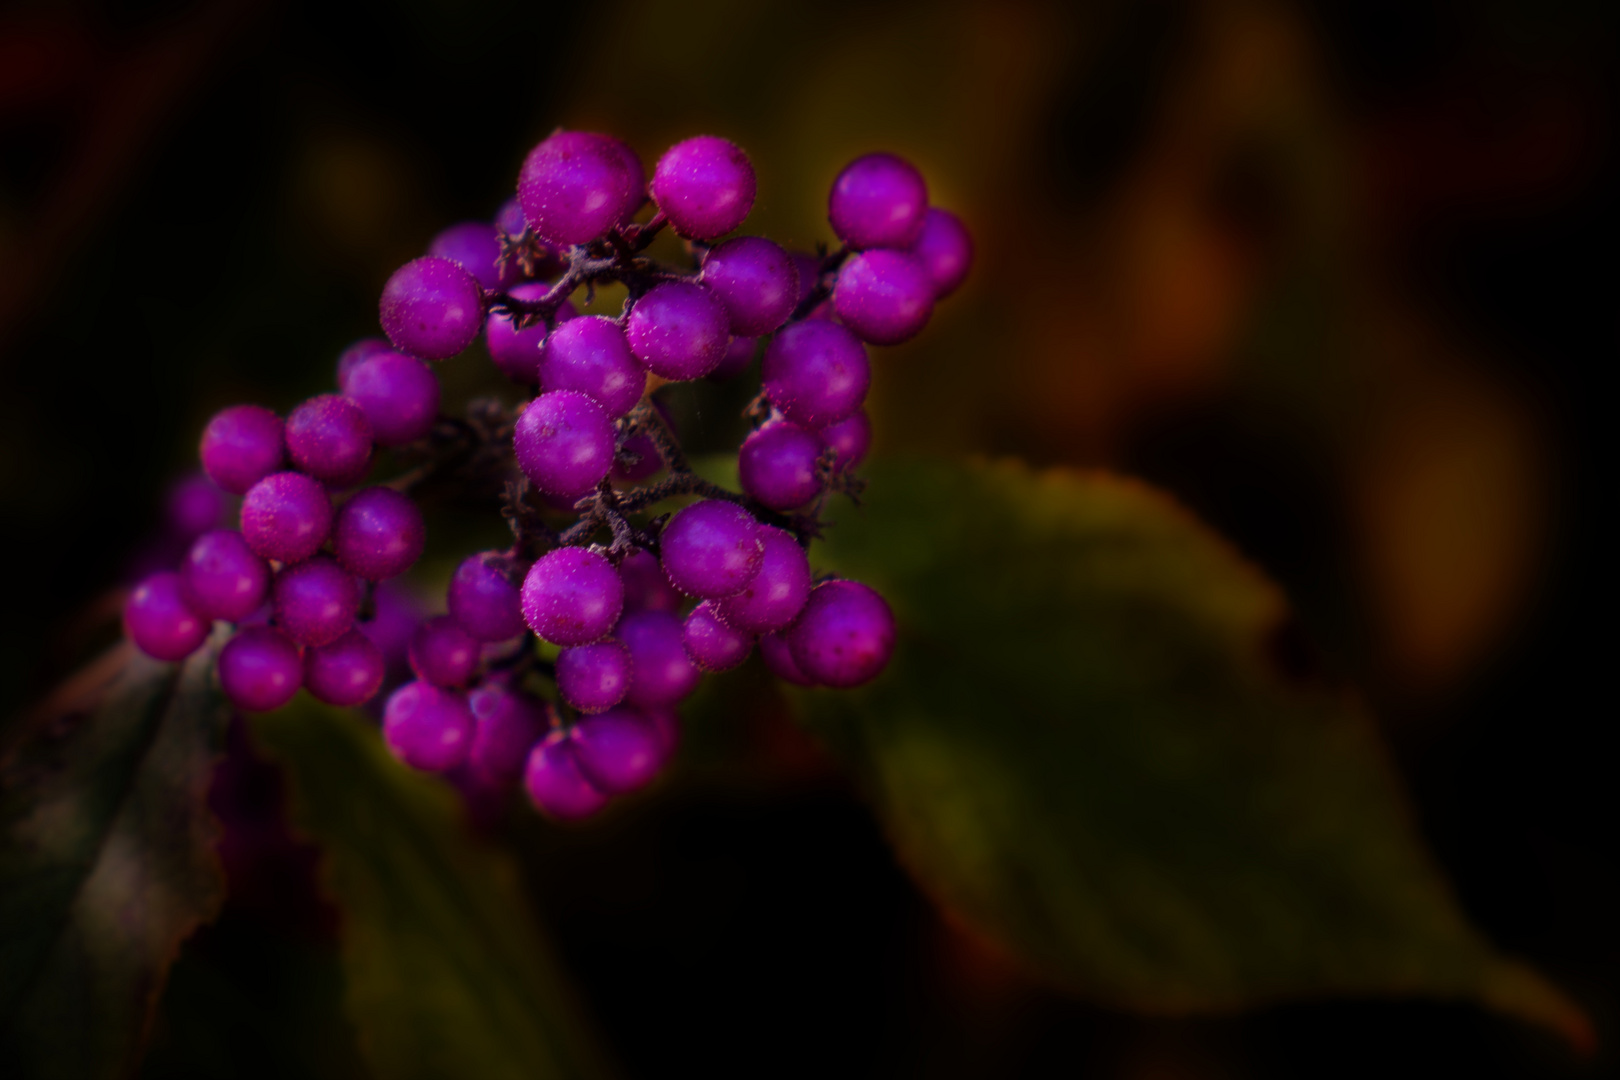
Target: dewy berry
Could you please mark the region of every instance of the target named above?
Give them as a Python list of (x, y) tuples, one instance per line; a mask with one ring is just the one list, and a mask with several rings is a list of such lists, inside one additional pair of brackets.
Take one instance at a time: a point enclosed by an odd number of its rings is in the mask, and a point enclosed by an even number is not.
[[(387, 281), (378, 306), (381, 336), (356, 340), (335, 360), (335, 388), (279, 414), (252, 404), (225, 409), (209, 420), (198, 449), (206, 480), (193, 479), (171, 512), (173, 536), (191, 544), (178, 572), (153, 574), (133, 590), (124, 612), (127, 636), (148, 655), (176, 662), (203, 647), (216, 620), (236, 625), (215, 660), (223, 693), (240, 710), (279, 709), (303, 689), (327, 706), (356, 707), (393, 687), (383, 708), (383, 740), (404, 764), (496, 790), (521, 783), (539, 811), (562, 821), (586, 817), (653, 779), (677, 748), (678, 706), (706, 676), (744, 663), (757, 647), (764, 669), (797, 686), (853, 687), (880, 675), (898, 634), (890, 607), (871, 587), (837, 578), (813, 586), (809, 544), (833, 524), (822, 517), (830, 498), (858, 494), (873, 427), (863, 406), (872, 376), (866, 348), (906, 341), (925, 327), (935, 302), (959, 289), (973, 261), (972, 238), (956, 215), (928, 204), (926, 181), (908, 161), (881, 152), (855, 160), (838, 175), (826, 204), (836, 250), (790, 251), (761, 236), (727, 236), (743, 224), (758, 192), (755, 171), (741, 148), (705, 135), (670, 147), (648, 177), (632, 148), (607, 135), (559, 130), (530, 151), (511, 198), (490, 221), (453, 224)], [(661, 383), (738, 377), (758, 357), (762, 391), (745, 412), (754, 426), (738, 449), (739, 493), (699, 477), (683, 453)], [(511, 547), (459, 555), (440, 616), (427, 619), (405, 580), (428, 543), (420, 500), (465, 506), (482, 500), (510, 526)], [(525, 401), (475, 400), (447, 416), (433, 362), (462, 354), (482, 336), (482, 350)], [(620, 314), (579, 317), (573, 303), (612, 283), (626, 290)], [(663, 229), (685, 237), (689, 262), (670, 267), (645, 254)], [(239, 532), (218, 527), (225, 493), (242, 496)], [(375, 469), (379, 485), (349, 491)]]

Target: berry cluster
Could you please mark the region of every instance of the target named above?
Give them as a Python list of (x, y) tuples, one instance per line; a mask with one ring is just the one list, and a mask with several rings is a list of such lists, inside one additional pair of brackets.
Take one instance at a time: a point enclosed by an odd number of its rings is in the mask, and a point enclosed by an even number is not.
[[(516, 541), (510, 549), (470, 555), (451, 577), (444, 614), (417, 625), (405, 650), (414, 679), (392, 691), (382, 712), (390, 751), (409, 765), (501, 785), (522, 780), (536, 806), (555, 817), (581, 817), (650, 780), (675, 749), (678, 705), (703, 675), (740, 665), (757, 644), (768, 669), (800, 686), (854, 687), (876, 676), (894, 648), (894, 617), (879, 594), (857, 581), (813, 578), (806, 553), (829, 493), (858, 493), (852, 471), (869, 448), (867, 344), (894, 344), (914, 336), (969, 270), (972, 241), (956, 216), (929, 206), (924, 178), (906, 161), (885, 153), (859, 158), (840, 173), (829, 196), (829, 221), (844, 245), (833, 253), (792, 253), (761, 237), (722, 238), (743, 224), (755, 198), (755, 174), (744, 152), (723, 138), (694, 137), (665, 152), (648, 183), (633, 151), (606, 135), (559, 130), (528, 154), (512, 199), (493, 222), (455, 225), (389, 279), (379, 302), (384, 339), (358, 341), (337, 359), (337, 388), (280, 415), (250, 404), (214, 415), (200, 439), (201, 466), (216, 486), (241, 498), (240, 528), (204, 531), (176, 571), (155, 573), (135, 587), (124, 614), (129, 637), (150, 656), (177, 661), (199, 648), (217, 619), (236, 627), (217, 660), (222, 691), (242, 710), (277, 709), (303, 687), (324, 703), (355, 707), (377, 696), (387, 676), (377, 585), (406, 572), (424, 551), (425, 524), (412, 495), (446, 476), (498, 492)], [(762, 391), (748, 412), (759, 423), (739, 448), (739, 494), (696, 476), (653, 392), (667, 382), (735, 377), (751, 364), (762, 340)], [(481, 334), (494, 365), (537, 395), (515, 409), (476, 400), (462, 419), (440, 415), (440, 386), (428, 362), (456, 356)], [(579, 314), (569, 298), (606, 281), (624, 284), (629, 294), (619, 318)], [(665, 226), (683, 238), (695, 267), (682, 272), (642, 254)], [(406, 468), (385, 483), (362, 487), (381, 449)], [(656, 505), (675, 496), (699, 496), (676, 512), (648, 517)], [(559, 650), (547, 662), (535, 637)], [(632, 220), (650, 197), (651, 219)]]

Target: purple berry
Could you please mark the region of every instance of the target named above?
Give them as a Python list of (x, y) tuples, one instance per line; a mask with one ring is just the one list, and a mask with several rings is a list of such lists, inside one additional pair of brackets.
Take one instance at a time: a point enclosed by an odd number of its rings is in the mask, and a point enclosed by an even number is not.
[(307, 649), (304, 655), (303, 684), (316, 699), (328, 704), (341, 707), (354, 707), (369, 701), (381, 688), (386, 672), (385, 657), (375, 644), (357, 629), (351, 629), (330, 644)]
[(724, 356), (719, 366), (705, 378), (717, 382), (733, 378), (745, 371), (754, 358), (759, 340), (757, 337), (733, 337), (728, 345)]
[(518, 199), (514, 196), (503, 203), (497, 212), (494, 224), (500, 232), (511, 238), (518, 238), (527, 230), (528, 226)]
[(816, 586), (787, 636), (795, 665), (804, 675), (818, 683), (837, 688), (855, 687), (875, 677), (888, 662), (895, 643), (895, 621), (889, 606), (876, 591), (861, 583), (847, 580), (831, 580)]
[(590, 644), (562, 650), (556, 660), (556, 685), (562, 699), (582, 713), (599, 713), (617, 704), (625, 698), (631, 680), (632, 664), (629, 651), (622, 643), (610, 637)]
[(285, 705), (297, 692), (302, 682), (303, 666), (298, 647), (283, 634), (267, 626), (254, 626), (241, 629), (227, 642), (218, 659), (217, 668), (222, 689), (226, 696), (237, 708), (249, 711), (270, 711)]
[(730, 141), (714, 136), (698, 136), (672, 146), (658, 161), (650, 187), (651, 196), (680, 236), (702, 240), (715, 239), (740, 226), (752, 207), (756, 191), (755, 173), (745, 153)]
[(909, 247), (921, 232), (928, 207), (927, 187), (922, 175), (908, 162), (892, 154), (876, 153), (859, 158), (846, 167), (835, 180), (829, 196), (829, 220), (835, 233), (854, 248)]
[[(616, 455), (610, 478), (622, 484), (633, 484), (653, 475), (665, 467), (652, 436), (644, 432), (638, 432), (626, 439), (624, 445)], [(629, 460), (634, 454), (634, 461)]]
[(525, 620), (531, 629), (546, 641), (565, 647), (584, 645), (606, 636), (618, 620), (623, 608), (624, 587), (617, 570), (604, 556), (578, 547), (564, 547), (549, 552), (536, 562), (526, 576), (521, 593), (521, 603)]
[(407, 666), (408, 644), (422, 618), (420, 606), (413, 594), (395, 582), (382, 582), (375, 587), (372, 596), (375, 612), (371, 619), (357, 624), (357, 629), (377, 646), (391, 669), (401, 669)]
[(408, 648), (408, 658), (411, 668), (420, 680), (439, 686), (451, 687), (464, 685), (476, 671), (480, 661), (480, 644), (448, 616), (438, 616), (421, 624), (413, 635)]
[(759, 652), (766, 667), (776, 676), (795, 685), (808, 687), (816, 685), (814, 681), (806, 676), (799, 668), (791, 653), (786, 631), (763, 634), (758, 640)]
[(840, 272), (833, 296), (837, 317), (865, 341), (880, 345), (894, 345), (914, 337), (925, 325), (933, 312), (933, 283), (922, 266), (907, 254), (886, 249), (861, 252), (846, 262)]
[(728, 312), (731, 332), (736, 335), (762, 335), (773, 331), (782, 325), (799, 301), (800, 295), (799, 275), (793, 258), (779, 246), (764, 238), (750, 236), (732, 239), (714, 248), (704, 257), (700, 280), (719, 300)]
[(679, 510), (664, 528), (660, 541), (662, 566), (671, 583), (686, 594), (702, 598), (713, 598), (733, 595), (744, 589), (760, 568), (763, 550), (756, 522), (747, 511), (731, 502), (710, 499), (695, 503)]
[(870, 447), (872, 432), (870, 420), (864, 408), (841, 420), (822, 428), (818, 434), (825, 445), (834, 451), (835, 457), (833, 467), (834, 471), (846, 471), (854, 468), (863, 461)]
[(942, 299), (957, 289), (968, 274), (973, 258), (973, 244), (971, 236), (962, 221), (950, 211), (931, 207), (927, 212), (921, 233), (908, 252), (922, 268), (932, 284), (935, 299)]
[(515, 425), (513, 440), (516, 459), (523, 472), (540, 492), (565, 498), (581, 496), (591, 490), (607, 475), (612, 466), (615, 452), (615, 433), (610, 415), (593, 399), (575, 390), (557, 390), (541, 395), (529, 404)]
[(503, 683), (487, 682), (469, 694), (468, 700), (476, 725), (467, 761), (474, 773), (487, 782), (502, 786), (515, 782), (521, 775), (531, 749), (552, 727), (550, 706)]
[(371, 357), (379, 353), (391, 351), (391, 346), (385, 339), (376, 337), (358, 339), (340, 353), (336, 367), (336, 385), (340, 393), (348, 393), (348, 380), (353, 371)]
[(739, 482), (743, 490), (771, 509), (784, 511), (803, 506), (821, 492), (822, 485), (817, 475), (817, 461), (824, 448), (818, 436), (787, 421), (780, 420), (767, 424), (745, 438), (739, 453)]
[(327, 491), (317, 480), (298, 472), (282, 472), (266, 476), (246, 492), (240, 512), (241, 530), (250, 548), (261, 557), (287, 563), (298, 562), (314, 554), (325, 541), (332, 525), (333, 512)]
[(747, 633), (767, 633), (788, 626), (802, 609), (809, 595), (812, 575), (804, 548), (786, 531), (771, 526), (761, 526), (759, 531), (763, 547), (763, 556), (759, 572), (743, 591), (721, 601), (716, 611), (727, 624)]
[(822, 259), (816, 255), (802, 251), (789, 251), (789, 257), (795, 268), (798, 284), (798, 289), (794, 305), (795, 307), (806, 300), (820, 280)]
[(641, 400), (648, 374), (632, 354), (623, 329), (616, 322), (601, 316), (586, 316), (561, 325), (546, 338), (540, 353), (538, 369), (541, 391), (574, 390), (589, 396), (614, 417), (624, 415)]
[(386, 744), (395, 757), (411, 767), (425, 771), (442, 772), (460, 765), (466, 758), (475, 724), (465, 694), (418, 681), (403, 685), (389, 697), (384, 710), (383, 733)]
[(645, 175), (640, 162), (627, 145), (606, 135), (561, 130), (536, 146), (527, 157), (519, 174), (518, 195), (522, 212), (530, 228), (543, 239), (564, 246), (589, 242), (628, 221), (644, 200)]
[(339, 395), (327, 394), (312, 398), (293, 409), (286, 420), (285, 437), (289, 456), (298, 469), (334, 487), (347, 487), (359, 482), (369, 469), (372, 449), (372, 432), (364, 411), (356, 402)]
[[(537, 385), (539, 380), (539, 364), (548, 330), (544, 319), (538, 320), (522, 329), (516, 329), (511, 315), (502, 309), (489, 313), (485, 328), (485, 342), (492, 361), (501, 372), (514, 381), (527, 386)], [(540, 281), (517, 284), (509, 290), (509, 295), (517, 300), (530, 301), (542, 299), (550, 292), (551, 286)], [(577, 317), (577, 310), (571, 301), (564, 300), (556, 312), (557, 323), (561, 324)]]
[(709, 374), (716, 369), (724, 358), (730, 332), (730, 318), (724, 306), (707, 288), (689, 281), (666, 281), (656, 286), (635, 302), (626, 323), (626, 334), (632, 353), (652, 372), (672, 381), (692, 380)]
[(567, 733), (559, 729), (535, 745), (528, 758), (524, 776), (525, 787), (531, 800), (538, 810), (556, 819), (571, 820), (587, 817), (601, 809), (607, 803), (607, 796), (590, 782), (580, 769), (572, 741)]
[(447, 607), (450, 615), (468, 635), (480, 642), (506, 641), (522, 633), (524, 629), (519, 590), (502, 571), (487, 561), (498, 553), (489, 552), (470, 556), (461, 563), (452, 577), (447, 592)]
[(272, 599), (277, 625), (289, 638), (301, 645), (324, 645), (336, 640), (352, 627), (362, 599), (358, 582), (328, 557), (319, 556), (282, 570), (276, 575), (272, 588)]
[(840, 325), (822, 320), (806, 320), (781, 329), (766, 348), (762, 364), (763, 389), (770, 401), (792, 422), (813, 431), (850, 415), (862, 404), (870, 383), (870, 371), (864, 347), (852, 331)]
[(438, 414), (440, 399), (440, 383), (426, 363), (406, 354), (385, 350), (372, 356), (351, 371), (345, 390), (345, 396), (357, 404), (367, 420), (376, 444), (389, 447), (401, 446), (425, 437), (432, 429)]
[(645, 550), (637, 550), (623, 560), (619, 568), (625, 591), (624, 612), (645, 610), (674, 611), (682, 604), (682, 596), (670, 582), (657, 558)]
[(205, 428), (199, 447), (200, 461), (209, 478), (227, 492), (240, 495), (277, 469), (282, 463), (284, 451), (282, 421), (276, 414), (259, 406), (243, 405), (225, 409), (214, 416)]
[(423, 256), (404, 265), (391, 276), (383, 290), (379, 306), (380, 324), (393, 345), (402, 351), (429, 359), (443, 359), (457, 354), (471, 343), (484, 321), (483, 294), (477, 280), (459, 264), (438, 256)]
[(683, 624), (679, 616), (671, 612), (643, 611), (626, 614), (620, 621), (615, 634), (629, 652), (632, 664), (632, 676), (626, 702), (639, 708), (650, 708), (674, 704), (695, 690), (701, 678), (701, 672), (688, 654), (682, 639)]
[(333, 547), (337, 559), (346, 570), (365, 580), (378, 581), (397, 576), (410, 568), (421, 555), (425, 545), (425, 529), (419, 509), (408, 496), (385, 487), (371, 487), (356, 493), (337, 512), (332, 531)]
[(572, 733), (574, 755), (581, 771), (595, 788), (608, 794), (621, 794), (637, 789), (652, 780), (664, 764), (663, 738), (651, 720), (633, 709), (621, 708), (579, 721)]
[(500, 233), (496, 226), (481, 222), (464, 222), (449, 227), (436, 235), (430, 243), (427, 254), (451, 260), (467, 271), (484, 289), (494, 290), (518, 281), (515, 263), (511, 265), (508, 273), (504, 275), (498, 265), (501, 252)]
[(182, 477), (170, 487), (166, 501), (166, 519), (169, 531), (178, 538), (190, 540), (219, 525), (225, 513), (225, 501), (218, 487), (199, 472)]
[(263, 604), (268, 590), (270, 572), (265, 562), (253, 552), (240, 532), (233, 530), (218, 530), (203, 534), (192, 545), (181, 567), (181, 583), (187, 606), (205, 618), (237, 622), (249, 616)]
[(131, 593), (124, 607), (124, 623), (126, 634), (141, 651), (159, 660), (178, 661), (189, 655), (203, 644), (211, 629), (210, 621), (190, 607), (184, 598), (180, 574), (164, 570), (147, 577)]
[(701, 603), (687, 616), (683, 628), (683, 643), (688, 654), (701, 669), (708, 672), (720, 672), (736, 667), (747, 658), (753, 647), (753, 635), (731, 627), (718, 616), (716, 600), (706, 600)]

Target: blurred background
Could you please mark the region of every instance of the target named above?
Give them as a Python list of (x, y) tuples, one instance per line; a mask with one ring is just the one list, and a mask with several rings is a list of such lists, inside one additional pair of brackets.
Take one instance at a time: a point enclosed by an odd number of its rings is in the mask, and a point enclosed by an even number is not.
[[(692, 735), (694, 764), (657, 794), (591, 832), (515, 826), (540, 910), (590, 1012), (627, 1074), (1197, 1077), (1404, 1074), (1578, 1076), (1614, 1073), (1620, 1025), (1620, 792), (1611, 745), (1611, 526), (1602, 526), (1614, 429), (1598, 373), (1614, 365), (1615, 7), (1589, 2), (913, 2), (541, 4), (499, 0), (9, 3), (0, 10), (0, 524), (12, 541), (0, 654), (4, 715), (11, 716), (117, 635), (118, 587), (153, 554), (168, 486), (192, 466), (200, 426), (220, 406), (254, 400), (280, 410), (329, 387), (338, 350), (372, 333), (381, 283), (446, 224), (493, 215), (527, 150), (557, 124), (622, 135), (651, 163), (673, 140), (713, 132), (743, 144), (758, 170), (761, 194), (746, 229), (804, 248), (826, 239), (825, 192), (842, 163), (880, 147), (909, 156), (976, 233), (975, 275), (920, 338), (875, 360), (877, 452), (974, 453), (1132, 472), (1171, 490), (1283, 584), (1310, 640), (1296, 659), (1369, 699), (1409, 787), (1419, 823), (1471, 916), (1502, 948), (1534, 960), (1592, 1011), (1606, 1046), (1582, 1063), (1542, 1036), (1467, 1007), (1415, 1002), (1298, 1002), (1232, 1018), (1146, 1019), (1060, 998), (974, 950), (910, 886), (857, 800), (769, 702)], [(224, 919), (190, 946), (169, 988), (148, 1076), (350, 1075), (360, 1067), (336, 1010), (335, 923), (308, 886), (310, 852), (283, 836), (243, 870)], [(690, 448), (735, 446), (746, 387), (677, 403)], [(486, 362), (467, 354), (442, 366), (449, 401), (500, 388)], [(241, 797), (274, 806), (277, 776), (238, 747)], [(499, 519), (466, 527), (499, 539)]]

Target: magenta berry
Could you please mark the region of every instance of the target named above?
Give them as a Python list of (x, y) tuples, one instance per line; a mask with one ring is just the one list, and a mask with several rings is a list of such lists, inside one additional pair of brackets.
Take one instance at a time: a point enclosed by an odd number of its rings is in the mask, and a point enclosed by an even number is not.
[(253, 552), (240, 532), (233, 530), (218, 530), (202, 534), (192, 545), (181, 567), (181, 587), (187, 606), (205, 619), (220, 619), (235, 622), (244, 619), (262, 606), (268, 591), (270, 572), (266, 562)]
[(682, 605), (682, 595), (670, 582), (658, 558), (644, 550), (639, 550), (624, 559), (619, 568), (624, 587), (624, 612), (645, 610), (674, 611)]
[(217, 666), (222, 690), (234, 706), (247, 711), (271, 711), (289, 702), (300, 688), (303, 675), (303, 663), (298, 647), (283, 634), (268, 626), (253, 626), (240, 629), (222, 649)]
[(825, 447), (819, 437), (787, 421), (775, 421), (751, 433), (744, 442), (739, 453), (739, 483), (743, 490), (771, 509), (785, 511), (803, 506), (821, 492), (822, 484), (817, 475), (817, 461)]
[(325, 645), (342, 636), (354, 623), (361, 601), (359, 582), (329, 557), (319, 556), (286, 568), (277, 574), (272, 586), (272, 600), (277, 625), (289, 638), (301, 645)]
[(800, 299), (800, 278), (794, 259), (778, 245), (761, 237), (738, 237), (716, 246), (704, 257), (700, 279), (728, 311), (732, 335), (756, 336), (772, 332), (783, 324)]
[(516, 424), (513, 439), (514, 451), (520, 468), (540, 492), (561, 497), (579, 496), (593, 489), (611, 470), (615, 451), (615, 435), (611, 419), (601, 404), (575, 390), (558, 390), (543, 394), (530, 403)]
[(606, 636), (619, 619), (624, 600), (624, 587), (617, 570), (603, 555), (578, 548), (558, 548), (541, 557), (528, 572), (521, 590), (521, 604), (525, 620), (531, 629), (546, 641), (563, 646), (585, 645)]
[(710, 499), (693, 504), (678, 511), (665, 527), (661, 537), (661, 564), (671, 583), (686, 594), (702, 598), (724, 597), (740, 592), (758, 572), (763, 552), (757, 523), (749, 513), (734, 503)]
[(386, 487), (371, 487), (356, 493), (337, 512), (332, 531), (333, 549), (340, 564), (352, 574), (369, 581), (379, 581), (402, 574), (416, 562), (424, 548), (426, 536), (420, 511), (408, 497)]
[(503, 683), (488, 682), (468, 694), (468, 702), (475, 721), (475, 729), (466, 764), (486, 782), (502, 785), (513, 783), (521, 777), (530, 750), (551, 728), (550, 706)]
[(425, 437), (431, 432), (439, 411), (440, 386), (437, 378), (424, 361), (401, 353), (385, 350), (374, 354), (350, 371), (344, 394), (359, 407), (377, 444), (390, 447), (401, 446)]
[(718, 382), (733, 378), (745, 371), (752, 361), (757, 350), (759, 339), (755, 337), (733, 337), (728, 345), (721, 363), (706, 378)]
[(443, 772), (460, 765), (466, 759), (474, 727), (474, 721), (465, 693), (418, 681), (403, 685), (389, 697), (384, 710), (383, 735), (389, 750), (403, 763), (422, 771)]
[(404, 265), (391, 276), (383, 289), (379, 309), (381, 327), (397, 349), (427, 359), (444, 359), (459, 353), (475, 339), (484, 319), (483, 291), (475, 278), (459, 264), (438, 256), (423, 256)]
[(715, 239), (740, 226), (752, 207), (756, 191), (755, 173), (744, 151), (726, 139), (712, 136), (698, 136), (672, 146), (656, 164), (650, 187), (652, 198), (680, 235), (701, 240)]
[(716, 609), (720, 617), (729, 625), (749, 634), (767, 633), (788, 626), (802, 609), (809, 595), (811, 584), (811, 574), (807, 554), (792, 535), (778, 528), (760, 526), (760, 537), (763, 548), (761, 565), (757, 574), (741, 592), (721, 600)]
[(621, 708), (581, 720), (572, 733), (574, 755), (581, 771), (595, 788), (610, 795), (626, 793), (643, 786), (654, 778), (664, 763), (663, 739), (653, 722), (636, 710)]
[(610, 477), (619, 484), (634, 484), (659, 472), (664, 466), (656, 445), (650, 435), (644, 432), (638, 432), (625, 440), (624, 445), (616, 455)]
[(439, 616), (423, 622), (413, 634), (408, 647), (409, 664), (419, 679), (437, 686), (452, 687), (465, 685), (476, 671), (480, 661), (480, 643), (465, 632), (456, 621), (448, 616)]
[(381, 687), (386, 673), (386, 663), (382, 653), (374, 643), (357, 629), (351, 629), (327, 645), (305, 649), (303, 660), (303, 686), (318, 700), (338, 707), (354, 707), (365, 703), (375, 696)]
[(169, 531), (178, 538), (190, 540), (219, 525), (225, 513), (225, 500), (218, 487), (201, 474), (194, 474), (183, 477), (170, 487), (166, 501), (166, 521)]
[(626, 698), (628, 704), (641, 708), (672, 705), (695, 690), (702, 673), (687, 653), (683, 640), (683, 621), (672, 612), (642, 611), (627, 614), (620, 620), (616, 634), (630, 654), (632, 669), (631, 683)]
[(561, 130), (536, 146), (527, 157), (518, 176), (518, 195), (523, 215), (531, 229), (543, 239), (564, 246), (589, 242), (628, 221), (644, 199), (645, 174), (638, 158), (623, 142), (605, 135)]
[(428, 255), (443, 257), (460, 265), (485, 289), (494, 290), (513, 283), (517, 280), (516, 274), (510, 271), (504, 275), (498, 265), (501, 253), (500, 232), (495, 225), (482, 222), (463, 222), (445, 229), (433, 238), (428, 247)]
[(494, 224), (499, 232), (513, 239), (520, 237), (529, 228), (523, 213), (520, 202), (515, 196), (503, 203), (496, 213)]
[(470, 556), (461, 563), (452, 577), (447, 593), (448, 613), (468, 635), (479, 642), (496, 642), (508, 640), (522, 633), (524, 629), (519, 590), (501, 569), (490, 563), (496, 552)]
[(331, 529), (333, 514), (329, 495), (319, 482), (301, 473), (283, 472), (265, 477), (248, 490), (241, 507), (241, 530), (250, 548), (261, 557), (287, 563), (297, 562), (312, 556), (325, 541)]
[[(539, 363), (548, 331), (546, 322), (540, 318), (519, 330), (510, 313), (502, 309), (490, 312), (485, 327), (485, 343), (492, 361), (501, 372), (514, 381), (527, 386), (537, 385), (539, 380)], [(529, 301), (543, 299), (552, 287), (544, 282), (524, 282), (510, 288), (509, 293), (515, 299)], [(570, 301), (564, 301), (557, 310), (556, 319), (559, 324), (577, 317), (577, 310)]]
[(340, 393), (348, 393), (348, 380), (353, 371), (371, 357), (379, 353), (391, 351), (391, 344), (383, 338), (371, 337), (357, 340), (341, 352), (336, 363), (335, 381)]
[(895, 621), (889, 606), (875, 590), (856, 581), (832, 580), (816, 586), (787, 636), (796, 667), (814, 682), (837, 688), (853, 687), (873, 679), (887, 663), (895, 645)]
[(601, 316), (585, 316), (561, 325), (549, 335), (541, 349), (538, 370), (541, 391), (570, 390), (585, 394), (597, 403), (611, 416), (618, 417), (626, 413), (641, 400), (648, 374), (632, 353), (623, 330), (616, 322)]
[(581, 769), (569, 733), (560, 730), (553, 732), (534, 747), (527, 760), (524, 776), (525, 789), (535, 807), (549, 816), (561, 820), (573, 820), (587, 817), (601, 809), (607, 803), (607, 795), (591, 783)]
[(916, 241), (923, 228), (928, 202), (926, 182), (914, 166), (894, 154), (876, 153), (859, 158), (846, 167), (835, 180), (829, 198), (829, 220), (835, 233), (852, 247), (859, 249), (879, 247), (906, 248)]
[(713, 372), (723, 360), (730, 336), (730, 318), (724, 306), (706, 287), (688, 281), (666, 281), (656, 286), (635, 302), (626, 323), (626, 336), (633, 354), (647, 369), (667, 379), (678, 381), (697, 379)]
[(683, 643), (689, 656), (703, 671), (716, 672), (728, 670), (742, 663), (753, 649), (753, 635), (732, 627), (719, 617), (716, 600), (706, 600), (699, 604), (687, 617), (683, 626)]
[(140, 650), (159, 660), (178, 661), (189, 655), (203, 644), (211, 628), (210, 621), (192, 609), (185, 600), (179, 574), (165, 571), (151, 575), (134, 588), (124, 606), (124, 622), (126, 634)]
[(786, 327), (776, 335), (766, 349), (762, 363), (763, 389), (769, 399), (788, 419), (811, 431), (849, 416), (863, 403), (870, 381), (870, 370), (864, 347), (854, 333), (843, 326), (823, 320), (808, 320)]
[(833, 295), (835, 310), (839, 319), (865, 341), (880, 345), (894, 345), (910, 339), (925, 326), (932, 313), (935, 285), (922, 266), (907, 254), (886, 249), (878, 249), (859, 253), (842, 266)]
[(298, 469), (334, 487), (347, 487), (359, 482), (369, 469), (373, 438), (365, 413), (356, 402), (339, 395), (329, 394), (315, 397), (298, 406), (286, 417), (285, 438), (289, 456)]
[(620, 703), (628, 692), (632, 673), (632, 663), (629, 651), (622, 643), (610, 637), (590, 644), (562, 650), (556, 661), (556, 676), (558, 692), (564, 701), (584, 714), (598, 713)]
[(793, 657), (787, 637), (787, 631), (764, 634), (758, 640), (759, 651), (766, 668), (779, 678), (796, 685), (809, 687), (816, 685), (815, 681), (806, 676), (800, 669)]
[(280, 467), (284, 456), (283, 421), (270, 410), (251, 405), (241, 405), (225, 409), (213, 417), (205, 428), (199, 447), (199, 457), (204, 470), (212, 481), (228, 492), (240, 495)]
[(864, 460), (869, 450), (872, 437), (872, 429), (869, 417), (863, 407), (841, 421), (835, 422), (821, 429), (819, 435), (825, 446), (834, 452), (833, 470), (842, 472), (855, 468)]
[(942, 299), (954, 292), (966, 278), (973, 260), (973, 244), (970, 234), (957, 216), (943, 209), (930, 208), (927, 212), (921, 233), (910, 249), (911, 256), (923, 269), (932, 284), (935, 300)]

